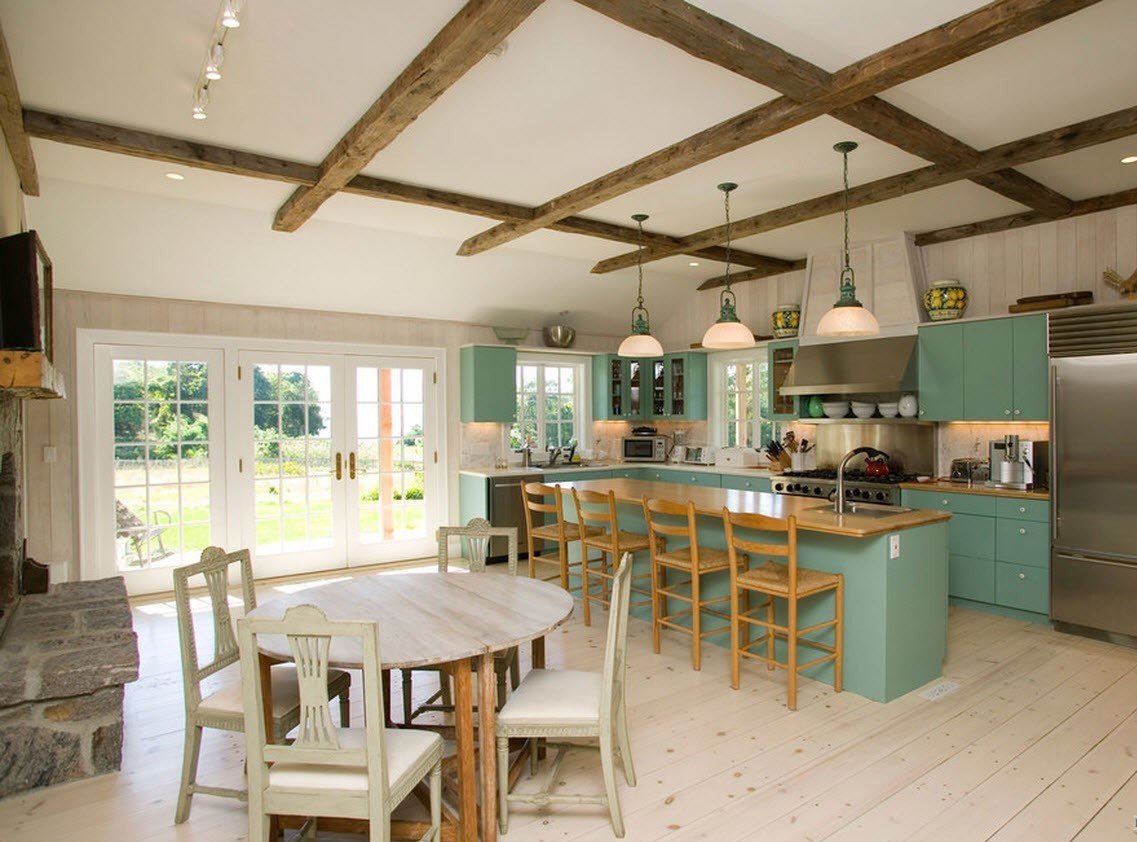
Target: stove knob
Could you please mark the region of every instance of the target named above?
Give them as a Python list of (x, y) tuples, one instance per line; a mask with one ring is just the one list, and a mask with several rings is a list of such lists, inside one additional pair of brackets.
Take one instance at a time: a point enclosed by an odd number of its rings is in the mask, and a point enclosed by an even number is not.
[(775, 483), (773, 487), (775, 491), (781, 492), (784, 488), (784, 484), (780, 482)]
[(877, 492), (875, 496), (878, 501), (885, 501), (885, 496), (884, 492)]
[(861, 489), (853, 489), (852, 492), (852, 496), (859, 498), (863, 495), (863, 493)]
[(815, 486), (813, 489), (813, 493), (817, 496), (823, 496), (823, 491), (821, 487)]
[(853, 496), (852, 491), (846, 488), (845, 493), (845, 497), (849, 498)]

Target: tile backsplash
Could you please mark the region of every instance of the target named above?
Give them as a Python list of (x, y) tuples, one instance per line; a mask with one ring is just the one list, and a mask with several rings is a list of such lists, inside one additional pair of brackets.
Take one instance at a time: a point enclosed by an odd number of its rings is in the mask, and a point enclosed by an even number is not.
[[(660, 434), (674, 436), (678, 433), (684, 433), (685, 443), (705, 443), (707, 434), (707, 423), (700, 421), (681, 422), (675, 421), (600, 421), (590, 423), (588, 434), (578, 447), (581, 455), (587, 458), (611, 460), (619, 460), (622, 452), (621, 440), (631, 434), (632, 428), (642, 424), (656, 427)], [(493, 464), (495, 459), (504, 457), (513, 464), (521, 458), (509, 449), (509, 425), (502, 423), (464, 423), (461, 430), (461, 466), (466, 467), (479, 467)]]
[(984, 459), (988, 457), (988, 442), (1001, 438), (1005, 435), (1018, 435), (1022, 440), (1036, 441), (1049, 439), (1049, 425), (1045, 423), (1020, 423), (1016, 424), (952, 422), (938, 424), (936, 438), (936, 467), (938, 476), (946, 476), (950, 471), (951, 459), (968, 457)]

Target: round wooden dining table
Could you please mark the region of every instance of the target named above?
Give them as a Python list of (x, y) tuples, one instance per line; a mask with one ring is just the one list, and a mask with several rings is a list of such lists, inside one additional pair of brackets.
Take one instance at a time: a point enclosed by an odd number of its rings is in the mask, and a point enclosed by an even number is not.
[[(382, 573), (316, 586), (264, 602), (251, 612), (249, 617), (280, 618), (289, 607), (305, 604), (317, 606), (332, 620), (372, 620), (378, 623), (382, 670), (442, 665), (452, 676), (455, 711), (455, 735), (458, 770), (458, 826), (447, 833), (462, 841), (478, 839), (472, 676), (478, 660), (479, 696), (483, 701), (495, 699), (494, 653), (531, 642), (533, 667), (544, 667), (544, 636), (571, 616), (574, 601), (569, 593), (554, 584), (517, 576), (455, 572)], [(481, 839), (496, 840), (496, 764), (493, 703), (478, 705), (482, 810)], [(357, 641), (332, 639), (328, 663), (341, 668), (361, 668), (363, 658)], [(285, 638), (261, 637), (260, 644), (262, 680), (272, 663), (291, 660), (291, 652)], [(266, 692), (265, 705), (271, 711), (271, 696)], [(416, 827), (404, 827), (401, 831), (414, 834)]]

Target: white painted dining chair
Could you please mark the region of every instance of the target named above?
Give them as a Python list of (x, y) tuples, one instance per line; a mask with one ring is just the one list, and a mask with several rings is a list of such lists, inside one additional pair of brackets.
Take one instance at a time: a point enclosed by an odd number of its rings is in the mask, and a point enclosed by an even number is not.
[[(269, 842), (272, 827), (271, 816), (309, 816), (300, 835), (314, 838), (319, 817), (338, 817), (368, 821), (370, 842), (387, 842), (390, 838), (390, 812), (425, 778), (430, 777), (430, 823), (420, 841), (437, 842), (440, 836), (442, 738), (427, 729), (385, 729), (377, 625), (374, 621), (330, 621), (316, 606), (302, 605), (289, 608), (282, 619), (242, 619), (238, 624), (245, 713), (250, 727), (246, 730), (249, 788), (249, 842)], [(290, 744), (268, 743), (265, 738), (264, 703), (257, 638), (263, 635), (286, 636), (299, 676), (300, 721)], [(331, 717), (328, 685), (329, 655), (334, 639), (352, 638), (362, 652), (364, 723), (363, 728), (335, 727)]]
[[(466, 552), (468, 556), (468, 569), (470, 573), (485, 573), (491, 538), (496, 536), (507, 537), (507, 568), (509, 575), (516, 575), (518, 567), (518, 536), (516, 527), (493, 527), (485, 518), (471, 518), (464, 527), (444, 526), (438, 528), (438, 572), (449, 572), (449, 542), (451, 538), (458, 538), (466, 542)], [(423, 713), (430, 711), (451, 712), (453, 708), (448, 672), (440, 668), (421, 667), (414, 670), (407, 669), (401, 670), (402, 684), (403, 722), (407, 725)], [(517, 648), (512, 647), (505, 651), (494, 654), (494, 666), (497, 683), (497, 707), (504, 701), (508, 687), (516, 688), (520, 681), (520, 667)], [(413, 704), (413, 674), (417, 671), (429, 671), (438, 673), (439, 689), (416, 708)]]
[[(178, 623), (185, 706), (185, 731), (183, 767), (174, 823), (182, 823), (188, 818), (193, 795), (198, 793), (245, 800), (246, 790), (202, 785), (196, 781), (203, 728), (241, 732), (245, 728), (238, 646), (229, 601), (229, 572), (234, 565), (238, 565), (244, 608), (247, 613), (257, 606), (250, 555), (247, 549), (229, 553), (218, 547), (207, 547), (198, 563), (173, 569), (174, 594)], [(300, 720), (298, 684), (295, 667), (287, 664), (272, 667), (273, 694), (273, 733), (276, 740), (282, 739)], [(213, 657), (208, 663), (200, 664), (191, 607), (191, 579), (202, 576), (207, 589), (213, 630)], [(330, 697), (339, 697), (340, 721), (346, 725), (350, 720), (350, 673), (333, 669), (328, 675)], [(212, 676), (212, 690), (203, 690), (203, 682)]]
[[(556, 803), (608, 805), (612, 829), (618, 838), (625, 835), (615, 776), (615, 753), (619, 755), (625, 779), (629, 787), (636, 784), (628, 736), (625, 694), (626, 649), (632, 558), (630, 553), (625, 553), (613, 578), (603, 667), (602, 672), (532, 669), (496, 716), (498, 764), (499, 821), (501, 832), (507, 834), (509, 802), (521, 802), (542, 805)], [(550, 766), (542, 789), (535, 793), (509, 793), (509, 739), (530, 738), (530, 761), (536, 760), (535, 741), (552, 737), (597, 738), (605, 787), (604, 794), (572, 794), (553, 792), (566, 751), (578, 745), (561, 744)]]

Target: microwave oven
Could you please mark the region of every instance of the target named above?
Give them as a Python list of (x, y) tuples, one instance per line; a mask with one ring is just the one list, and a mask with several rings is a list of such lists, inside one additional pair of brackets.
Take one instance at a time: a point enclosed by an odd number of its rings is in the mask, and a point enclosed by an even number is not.
[(654, 462), (665, 462), (669, 454), (669, 436), (635, 436), (623, 438), (623, 461)]

